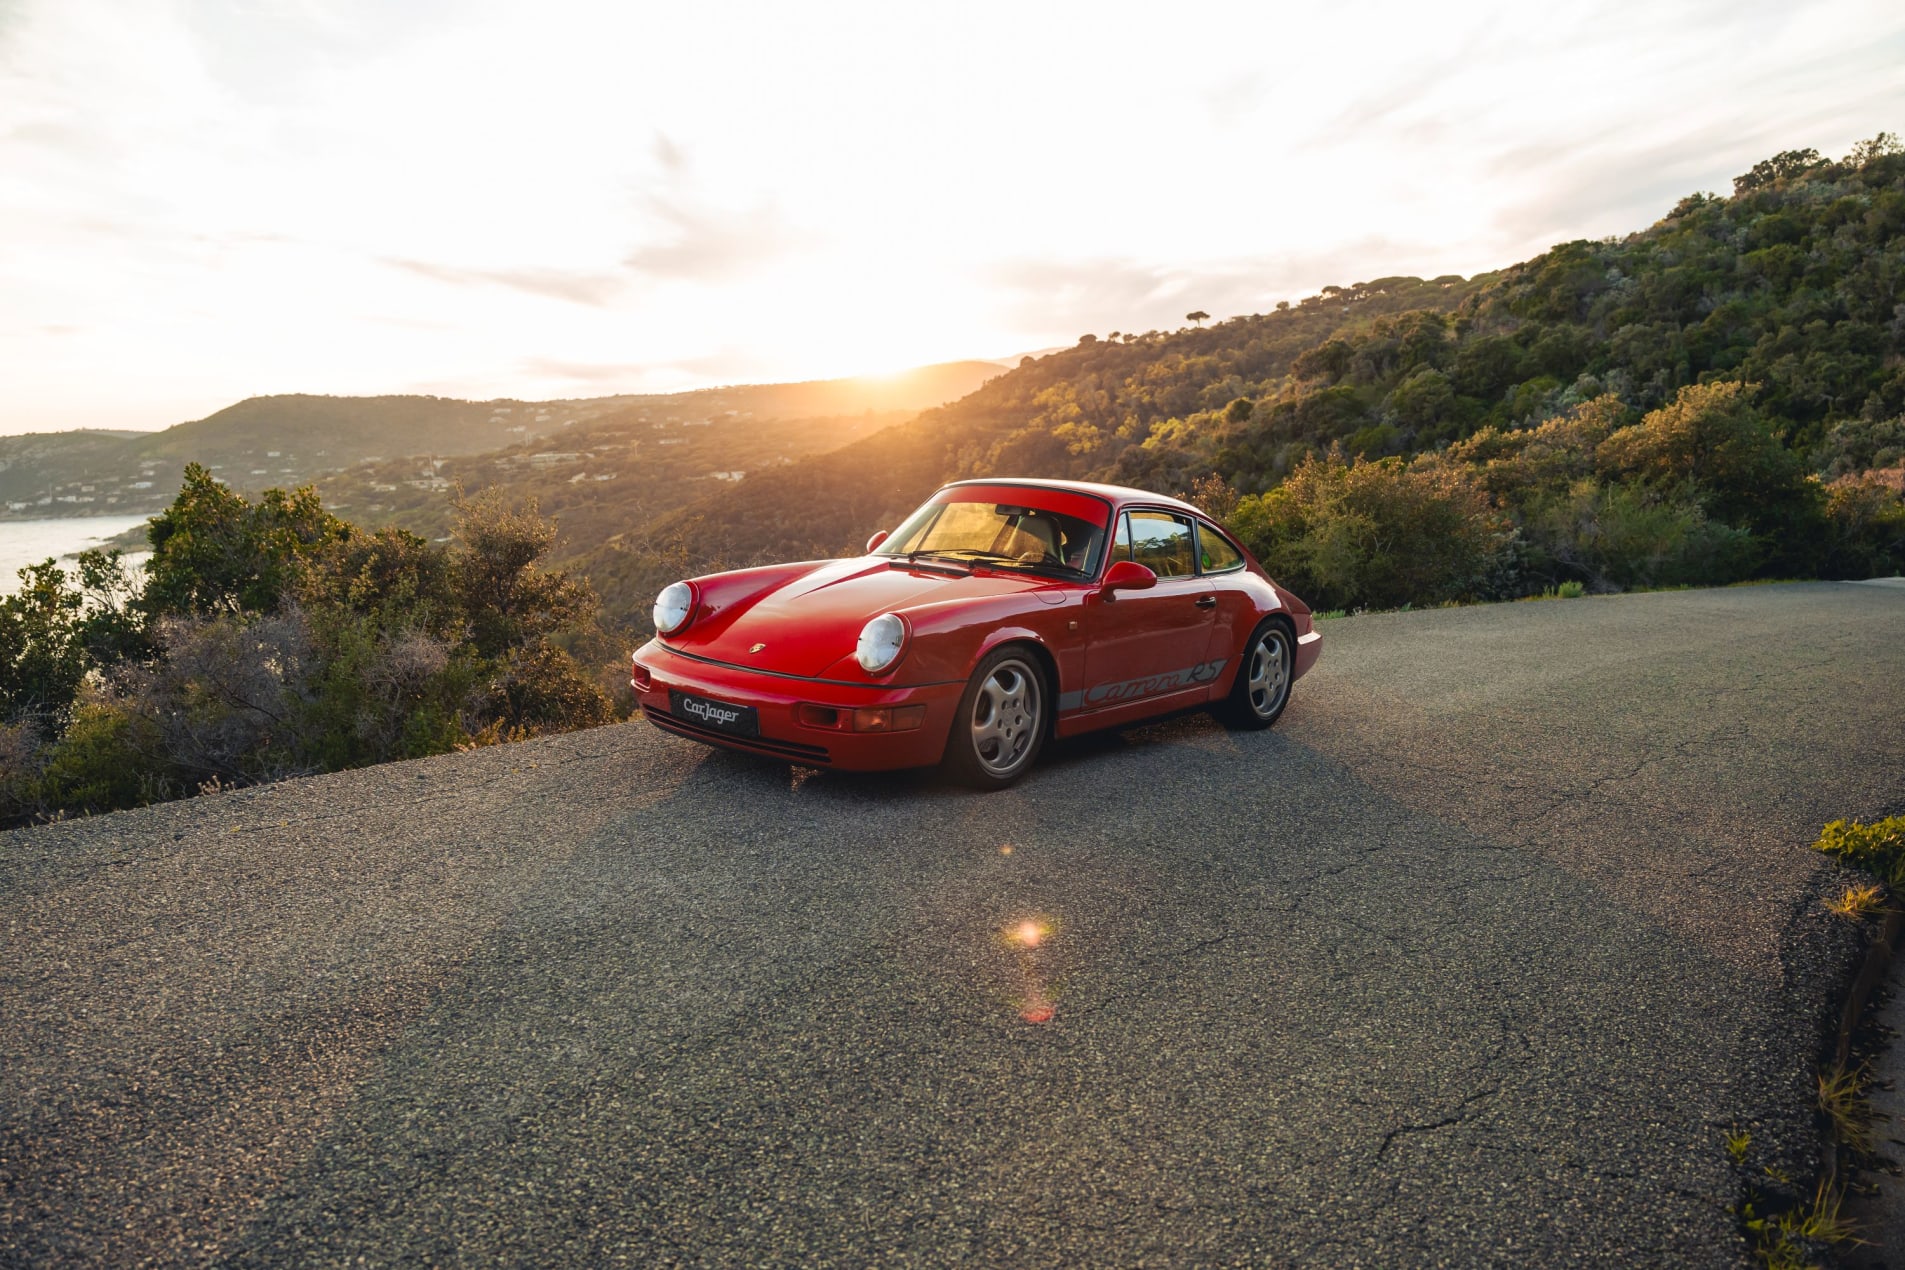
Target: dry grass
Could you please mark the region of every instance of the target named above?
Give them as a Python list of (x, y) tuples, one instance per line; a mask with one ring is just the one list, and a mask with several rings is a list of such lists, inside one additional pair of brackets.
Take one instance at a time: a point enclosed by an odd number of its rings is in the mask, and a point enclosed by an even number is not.
[(1857, 922), (1861, 922), (1884, 911), (1886, 896), (1885, 887), (1875, 882), (1848, 886), (1841, 896), (1826, 902), (1827, 909), (1838, 916)]
[(1817, 1075), (1818, 1107), (1831, 1121), (1842, 1145), (1861, 1155), (1870, 1154), (1873, 1145), (1870, 1128), (1870, 1109), (1863, 1098), (1869, 1077), (1863, 1068), (1851, 1070), (1837, 1067)]

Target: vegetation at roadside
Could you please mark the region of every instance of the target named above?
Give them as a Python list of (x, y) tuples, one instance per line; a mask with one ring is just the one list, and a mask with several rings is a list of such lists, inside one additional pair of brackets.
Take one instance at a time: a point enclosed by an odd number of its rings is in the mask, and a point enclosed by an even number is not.
[(1905, 882), (1905, 816), (1891, 816), (1868, 824), (1855, 820), (1836, 820), (1827, 824), (1814, 844), (1814, 849), (1833, 856), (1849, 866), (1871, 874), (1893, 889)]
[(21, 590), (0, 599), (0, 819), (11, 822), (127, 807), (222, 787), (436, 753), (609, 721), (616, 711), (603, 677), (586, 668), (619, 661), (619, 650), (596, 625), (597, 598), (584, 580), (544, 565), (556, 538), (553, 522), (490, 493), (458, 501), (452, 542), (435, 544), (397, 528), (363, 531), (325, 511), (313, 489), (271, 490), (253, 503), (191, 464), (177, 499), (149, 525), (153, 556), (141, 582), (133, 580), (117, 553), (87, 552), (72, 576), (49, 561), (22, 571)]
[[(1824, 1064), (1814, 1077), (1817, 1121), (1830, 1153), (1827, 1170), (1809, 1195), (1771, 1165), (1750, 1166), (1751, 1134), (1734, 1129), (1722, 1139), (1727, 1156), (1741, 1172), (1743, 1196), (1737, 1212), (1757, 1258), (1772, 1270), (1799, 1270), (1831, 1263), (1833, 1248), (1861, 1244), (1856, 1227), (1841, 1212), (1846, 1189), (1844, 1166), (1871, 1166), (1877, 1146), (1867, 1091), (1871, 1078), (1868, 1069), (1835, 1059)], [(1879, 880), (1853, 884), (1825, 905), (1831, 913), (1862, 923), (1886, 914), (1888, 891), (1905, 879), (1905, 816), (1894, 816), (1868, 824), (1844, 819), (1828, 823), (1813, 847)]]

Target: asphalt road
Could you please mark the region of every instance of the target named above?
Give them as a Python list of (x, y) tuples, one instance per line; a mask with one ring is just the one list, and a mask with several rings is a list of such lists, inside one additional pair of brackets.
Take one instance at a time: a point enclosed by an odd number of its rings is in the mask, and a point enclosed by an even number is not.
[[(1898, 810), (1905, 799), (1905, 588), (1808, 584), (1444, 610), (1326, 622), (1324, 656), (1275, 731), (1238, 737), (1196, 718), (1065, 747), (1011, 792), (979, 796), (916, 777), (812, 775), (671, 739), (640, 723), (0, 836), (0, 1262), (41, 1265), (209, 1262), (237, 1265), (994, 1264), (1742, 1264), (1737, 1170), (1720, 1145), (1729, 1128), (1753, 1133), (1748, 1171), (1811, 1166), (1810, 1069), (1854, 936), (1818, 904), (1841, 875), (1805, 848), (1825, 819)], [(1008, 936), (1027, 921), (1044, 931), (1030, 950)]]

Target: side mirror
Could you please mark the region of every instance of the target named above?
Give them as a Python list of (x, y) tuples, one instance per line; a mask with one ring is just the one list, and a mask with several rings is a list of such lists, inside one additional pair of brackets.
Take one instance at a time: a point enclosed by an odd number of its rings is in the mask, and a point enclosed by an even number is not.
[(1101, 591), (1107, 600), (1114, 598), (1114, 593), (1123, 590), (1145, 590), (1153, 588), (1158, 580), (1155, 573), (1147, 567), (1132, 561), (1126, 560), (1113, 563), (1107, 573)]
[(873, 553), (889, 536), (889, 531), (883, 530), (875, 532), (866, 542), (866, 553)]

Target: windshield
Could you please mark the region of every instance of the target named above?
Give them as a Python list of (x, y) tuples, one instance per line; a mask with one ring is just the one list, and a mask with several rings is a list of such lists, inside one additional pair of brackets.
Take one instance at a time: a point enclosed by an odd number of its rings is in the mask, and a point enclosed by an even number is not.
[(929, 556), (1004, 567), (1014, 567), (1088, 576), (1096, 571), (1105, 535), (1103, 526), (1050, 510), (989, 501), (932, 502), (919, 510), (879, 547), (877, 554), (912, 557)]

